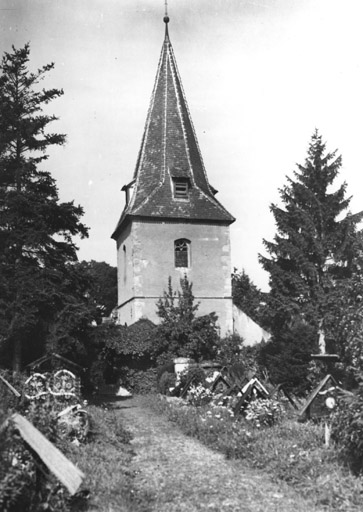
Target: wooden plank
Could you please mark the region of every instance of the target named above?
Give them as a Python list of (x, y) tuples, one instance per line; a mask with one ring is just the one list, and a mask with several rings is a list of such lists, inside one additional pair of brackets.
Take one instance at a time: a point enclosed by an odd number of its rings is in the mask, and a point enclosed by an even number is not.
[(12, 421), (26, 443), (34, 450), (49, 469), (60, 481), (68, 490), (71, 495), (76, 493), (85, 476), (72, 462), (67, 459), (63, 453), (57, 448), (33, 425), (26, 418), (16, 412), (11, 418)]
[(21, 394), (3, 377), (0, 374), (0, 379), (8, 388), (17, 398), (20, 398)]
[(305, 404), (299, 414), (301, 416), (303, 416), (320, 391), (322, 390), (329, 380), (331, 380), (334, 386), (338, 386), (338, 385), (335, 379), (331, 374), (327, 374), (309, 396), (307, 399)]

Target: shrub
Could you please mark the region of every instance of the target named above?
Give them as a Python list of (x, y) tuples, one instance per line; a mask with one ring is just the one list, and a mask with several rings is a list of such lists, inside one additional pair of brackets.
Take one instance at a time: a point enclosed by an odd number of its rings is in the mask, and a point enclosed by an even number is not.
[(343, 393), (338, 402), (338, 406), (336, 411), (332, 417), (332, 437), (339, 447), (340, 455), (344, 461), (352, 470), (356, 474), (363, 474), (363, 381), (361, 381), (358, 389), (355, 394), (349, 393)]
[(311, 387), (308, 379), (311, 354), (317, 350), (316, 343), (316, 334), (313, 327), (300, 321), (296, 321), (288, 330), (287, 328), (277, 336), (270, 339), (267, 343), (262, 345), (258, 354), (258, 363), (260, 367), (266, 369), (272, 381), (276, 384), (284, 384), (287, 391), (298, 396), (304, 396)]
[(168, 362), (157, 367), (156, 373), (157, 383), (159, 383), (160, 379), (165, 372), (170, 374), (174, 373), (175, 366), (174, 363), (175, 362), (169, 361)]
[(208, 404), (213, 398), (213, 394), (211, 390), (204, 387), (201, 383), (195, 386), (191, 386), (188, 392), (187, 397), (187, 401), (192, 405), (196, 406), (200, 406)]
[(263, 427), (270, 427), (275, 424), (281, 422), (285, 414), (285, 410), (282, 404), (278, 401), (271, 399), (257, 399), (252, 401), (247, 407), (245, 417), (247, 421), (251, 422), (254, 426), (258, 428)]
[(158, 383), (158, 388), (159, 392), (165, 395), (171, 394), (170, 393), (170, 388), (175, 388), (176, 376), (174, 373), (164, 372), (161, 377)]
[(127, 389), (135, 393), (144, 394), (152, 393), (157, 391), (156, 374), (156, 369), (151, 368), (144, 370), (130, 368), (126, 367), (122, 367), (120, 371), (121, 378), (120, 376), (121, 385)]
[(190, 378), (193, 378), (193, 384), (196, 385), (201, 384), (205, 384), (206, 380), (206, 375), (203, 369), (199, 367), (191, 367), (180, 373), (180, 385), (182, 389)]

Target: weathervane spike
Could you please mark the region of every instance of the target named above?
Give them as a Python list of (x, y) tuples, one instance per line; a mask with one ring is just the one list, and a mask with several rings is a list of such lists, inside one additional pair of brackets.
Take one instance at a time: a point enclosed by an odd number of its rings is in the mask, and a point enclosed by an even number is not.
[(163, 20), (165, 23), (166, 27), (165, 31), (165, 35), (168, 36), (168, 25), (169, 21), (168, 10), (168, 5), (167, 0), (165, 0), (165, 15)]

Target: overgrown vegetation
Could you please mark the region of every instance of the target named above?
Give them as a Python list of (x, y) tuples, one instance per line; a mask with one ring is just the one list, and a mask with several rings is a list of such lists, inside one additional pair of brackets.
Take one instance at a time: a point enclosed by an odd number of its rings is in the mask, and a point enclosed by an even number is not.
[[(324, 425), (309, 423), (301, 424), (289, 413), (283, 418), (278, 412), (272, 426), (266, 427), (261, 422), (257, 424), (255, 420), (258, 415), (254, 412), (250, 420), (241, 418), (236, 420), (228, 409), (219, 405), (200, 407), (186, 406), (177, 401), (170, 402), (156, 398), (149, 403), (160, 413), (164, 414), (181, 428), (184, 433), (225, 454), (229, 459), (243, 459), (246, 464), (266, 472), (272, 479), (285, 481), (303, 496), (309, 495), (320, 510), (333, 510), (350, 512), (359, 511), (361, 507), (361, 496), (363, 492), (363, 481), (351, 475), (339, 462), (339, 457), (334, 447), (324, 448)], [(262, 409), (258, 404), (252, 408)]]
[(174, 291), (172, 287), (171, 278), (169, 278), (167, 289), (157, 303), (157, 313), (162, 322), (156, 327), (153, 346), (154, 356), (158, 364), (169, 362), (178, 357), (188, 357), (198, 362), (214, 358), (217, 353), (217, 345), (219, 338), (217, 324), (217, 316), (213, 313), (202, 316), (196, 315), (199, 305), (195, 303), (191, 284), (185, 275), (180, 281), (180, 290)]
[(332, 419), (332, 438), (336, 441), (339, 455), (345, 464), (356, 474), (363, 475), (363, 380), (361, 375), (358, 390), (354, 393), (342, 393), (339, 400), (339, 405)]
[[(133, 474), (129, 471), (134, 453), (130, 443), (132, 435), (127, 431), (111, 406), (88, 406), (87, 411), (91, 420), (91, 429), (81, 442), (73, 443), (71, 431), (62, 429), (57, 416), (59, 409), (53, 399), (30, 401), (16, 398), (0, 383), (0, 509), (4, 512), (17, 512), (25, 510), (36, 512), (47, 510), (58, 512), (69, 512), (77, 510), (92, 510), (107, 511), (111, 509), (130, 511), (144, 511), (149, 498), (140, 491), (136, 492), (133, 485)], [(23, 440), (11, 421), (11, 414), (17, 411), (24, 416), (37, 428), (75, 464), (82, 470), (86, 477), (81, 488), (73, 497), (68, 492), (48, 469), (36, 454)], [(17, 389), (21, 390), (25, 379), (18, 374), (15, 382), (7, 373), (8, 378)]]
[(234, 268), (232, 274), (232, 293), (233, 303), (257, 323), (262, 326), (264, 325), (264, 315), (265, 305), (264, 301), (265, 294), (255, 285), (247, 274), (243, 268), (240, 273), (237, 268)]

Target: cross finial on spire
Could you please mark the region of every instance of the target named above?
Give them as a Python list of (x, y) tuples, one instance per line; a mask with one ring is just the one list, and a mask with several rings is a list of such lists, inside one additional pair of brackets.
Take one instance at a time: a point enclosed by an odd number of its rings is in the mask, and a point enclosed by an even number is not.
[(165, 15), (163, 21), (165, 22), (166, 26), (166, 28), (165, 35), (168, 36), (168, 25), (169, 21), (168, 10), (168, 5), (167, 0), (165, 0)]

